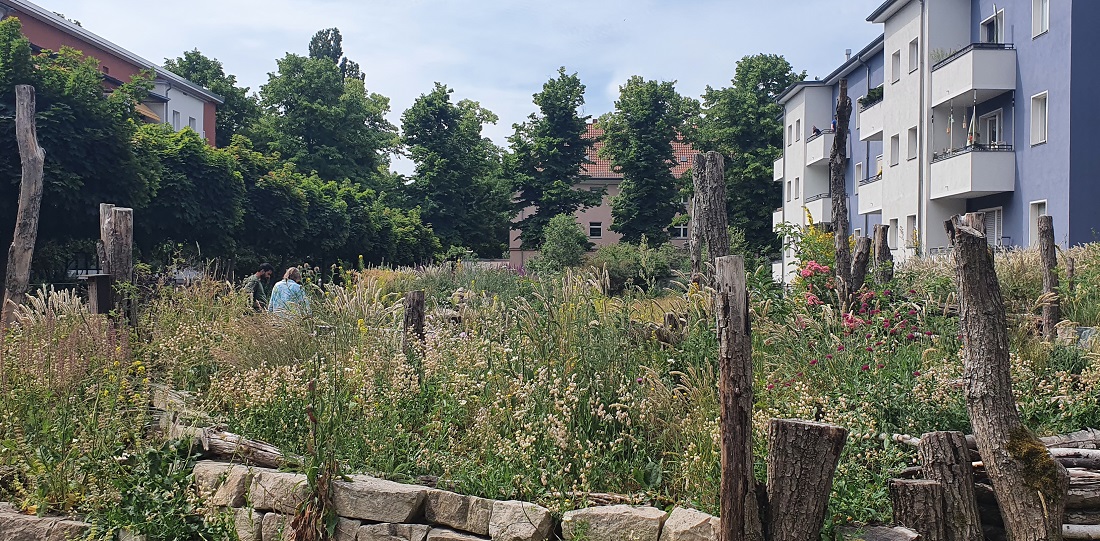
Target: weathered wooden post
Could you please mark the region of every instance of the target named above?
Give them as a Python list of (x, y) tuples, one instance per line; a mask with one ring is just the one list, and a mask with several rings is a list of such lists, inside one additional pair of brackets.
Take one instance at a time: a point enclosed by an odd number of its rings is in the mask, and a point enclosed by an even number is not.
[[(691, 262), (691, 282), (698, 284), (702, 273), (702, 240), (699, 220), (700, 220), (698, 207), (699, 203), (699, 194), (693, 193), (690, 203), (689, 215), (690, 219), (689, 224), (689, 238), (688, 243)], [(701, 182), (698, 178), (702, 173), (693, 170), (692, 174), (693, 178), (693, 185), (698, 186)], [(700, 160), (702, 154), (697, 154), (695, 160), (696, 165), (702, 163), (705, 168), (705, 160)]]
[(963, 338), (962, 352), (966, 403), (977, 446), (996, 494), (1010, 541), (1042, 541), (1062, 539), (1063, 516), (1069, 481), (1066, 469), (1052, 457), (1046, 447), (1020, 421), (1012, 391), (1006, 318), (1000, 289), (984, 230), (984, 213), (977, 212), (954, 217), (944, 224), (954, 249), (959, 298), (960, 333)]
[(852, 270), (851, 274), (852, 282), (852, 290), (853, 294), (861, 289), (866, 281), (866, 277), (870, 260), (871, 241), (868, 237), (860, 236), (856, 241), (855, 256), (852, 265)]
[(763, 536), (753, 472), (752, 425), (753, 391), (752, 387), (751, 334), (743, 255), (722, 256), (715, 260), (716, 307), (719, 342), (719, 384), (721, 447), (720, 516), (719, 541), (761, 541)]
[(885, 224), (876, 224), (873, 229), (873, 249), (875, 273), (875, 280), (878, 285), (883, 285), (889, 282), (893, 279), (893, 262), (892, 253), (888, 241), (889, 225)]
[(1043, 285), (1044, 301), (1042, 305), (1042, 332), (1045, 340), (1052, 340), (1056, 338), (1056, 331), (1055, 327), (1061, 318), (1060, 299), (1058, 295), (1059, 279), (1056, 272), (1057, 262), (1057, 252), (1052, 217), (1048, 215), (1038, 216), (1038, 230), (1040, 254), (1043, 272)]
[(854, 292), (852, 277), (852, 267), (849, 240), (848, 201), (845, 182), (845, 176), (847, 164), (847, 141), (852, 104), (847, 92), (847, 80), (842, 78), (839, 82), (839, 94), (836, 106), (836, 126), (829, 164), (830, 182), (830, 194), (832, 206), (832, 224), (834, 231), (834, 244), (836, 260), (835, 269), (837, 280), (837, 288), (842, 306), (847, 307), (851, 301), (851, 296)]
[(5, 329), (11, 324), (15, 307), (23, 302), (29, 287), (31, 264), (37, 236), (43, 186), (45, 152), (38, 144), (35, 118), (36, 104), (34, 87), (27, 85), (16, 85), (16, 136), (22, 170), (17, 214), (13, 240), (8, 253), (3, 306), (0, 310), (0, 328)]
[(834, 474), (848, 434), (846, 429), (831, 425), (807, 421), (772, 419), (769, 423), (767, 469), (768, 533), (770, 541), (801, 541), (819, 538), (826, 514)]
[(712, 151), (706, 153), (705, 160), (704, 186), (700, 194), (700, 202), (699, 209), (703, 219), (701, 223), (701, 233), (707, 244), (709, 255), (712, 262), (721, 257), (730, 255), (727, 209), (727, 193), (724, 172), (724, 159), (721, 153)]
[(942, 487), (944, 502), (943, 515), (946, 537), (949, 541), (983, 541), (983, 535), (977, 502), (975, 497), (973, 469), (965, 436), (960, 432), (941, 431), (922, 434), (918, 448), (922, 471), (926, 479), (939, 482)]
[(404, 326), (403, 324), (403, 341), (407, 346), (407, 341), (411, 333), (415, 335), (417, 340), (422, 341), (425, 339), (424, 321), (425, 321), (425, 291), (421, 290), (407, 292), (405, 299)]
[(943, 488), (940, 482), (928, 480), (893, 479), (889, 487), (893, 509), (893, 517), (896, 524), (915, 530), (921, 535), (922, 541), (947, 541), (946, 531), (943, 519)]

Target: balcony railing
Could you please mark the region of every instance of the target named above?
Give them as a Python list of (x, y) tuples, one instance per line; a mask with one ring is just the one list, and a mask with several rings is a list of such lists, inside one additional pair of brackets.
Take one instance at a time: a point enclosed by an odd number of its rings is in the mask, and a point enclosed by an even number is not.
[(1009, 43), (973, 43), (953, 53), (932, 65), (931, 71), (933, 72), (974, 50), (1010, 50), (1014, 49), (1014, 45)]
[(808, 203), (816, 201), (827, 198), (831, 195), (827, 191), (826, 193), (822, 193), (806, 197), (804, 200), (804, 203)]
[(978, 144), (968, 145), (962, 148), (946, 150), (942, 152), (933, 154), (932, 164), (934, 163), (954, 157), (972, 152), (985, 152), (989, 151), (1000, 152), (1011, 152), (1014, 150), (1012, 144), (1000, 143), (995, 143), (991, 144)]
[(881, 172), (876, 175), (863, 179), (861, 179), (858, 183), (859, 186), (863, 186), (868, 185), (881, 180), (882, 178), (882, 174)]
[(860, 112), (864, 111), (883, 101), (884, 95), (884, 88), (882, 84), (869, 90), (867, 94), (858, 100), (860, 106), (859, 109)]
[(819, 130), (806, 138), (806, 144), (826, 134), (830, 134), (835, 133), (835, 129), (830, 128), (823, 130)]

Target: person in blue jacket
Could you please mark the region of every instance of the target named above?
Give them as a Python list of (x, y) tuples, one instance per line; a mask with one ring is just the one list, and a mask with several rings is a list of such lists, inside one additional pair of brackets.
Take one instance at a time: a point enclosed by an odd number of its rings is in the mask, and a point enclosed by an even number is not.
[(297, 315), (303, 315), (309, 313), (309, 301), (301, 284), (302, 278), (300, 270), (296, 267), (289, 267), (285, 273), (283, 280), (274, 285), (269, 302), (269, 310), (273, 313), (284, 316)]

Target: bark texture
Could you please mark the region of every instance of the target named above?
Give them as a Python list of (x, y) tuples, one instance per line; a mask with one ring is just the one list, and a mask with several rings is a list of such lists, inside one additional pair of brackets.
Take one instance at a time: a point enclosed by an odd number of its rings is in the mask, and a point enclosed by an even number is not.
[(6, 329), (12, 320), (15, 307), (23, 302), (29, 287), (31, 266), (37, 235), (43, 189), (45, 151), (38, 144), (35, 118), (36, 104), (34, 87), (27, 85), (16, 85), (16, 136), (22, 172), (14, 236), (8, 253), (3, 304), (0, 314), (0, 328)]
[(893, 278), (893, 259), (888, 239), (889, 229), (889, 225), (885, 224), (876, 224), (873, 229), (873, 246), (874, 258), (875, 278), (877, 285), (882, 285), (890, 282)]
[(860, 237), (856, 239), (855, 252), (852, 264), (852, 271), (851, 275), (852, 283), (852, 293), (858, 292), (864, 286), (870, 261), (871, 239), (867, 237)]
[(845, 180), (845, 175), (847, 164), (847, 143), (849, 122), (852, 110), (852, 104), (847, 92), (847, 80), (842, 78), (839, 82), (839, 95), (836, 107), (836, 128), (829, 161), (830, 179), (830, 194), (832, 206), (832, 225), (834, 233), (834, 239), (836, 262), (837, 289), (842, 303), (846, 307), (850, 302), (853, 291), (851, 256), (848, 227), (848, 204)]
[(942, 486), (938, 481), (926, 480), (906, 480), (896, 479), (891, 482), (890, 492), (894, 513), (894, 522), (900, 525), (917, 531), (925, 541), (943, 541), (947, 540), (943, 514), (944, 495)]
[(417, 340), (422, 341), (425, 339), (425, 291), (421, 290), (407, 292), (405, 299), (404, 323), (403, 327), (405, 340), (412, 334)]
[(719, 342), (719, 380), (721, 451), (720, 513), (719, 541), (758, 541), (763, 539), (753, 471), (752, 436), (752, 412), (753, 402), (750, 322), (743, 256), (723, 256), (716, 259), (716, 305)]
[(1010, 372), (1007, 327), (1002, 297), (993, 262), (993, 257), (985, 237), (983, 213), (969, 213), (951, 218), (945, 225), (954, 248), (959, 296), (960, 333), (963, 337), (962, 355), (964, 364), (965, 398), (978, 450), (1000, 503), (1008, 537), (1012, 541), (1061, 540), (1063, 516), (1069, 478), (1064, 467), (1055, 460), (1045, 446), (1020, 421), (1013, 395)]
[(701, 224), (701, 233), (707, 245), (711, 262), (730, 253), (727, 211), (727, 195), (724, 168), (724, 158), (720, 153), (711, 151), (706, 153), (705, 160), (705, 172), (703, 178), (704, 185), (702, 191), (696, 193), (700, 194), (699, 209), (702, 219)]
[(772, 419), (769, 424), (768, 439), (767, 482), (768, 510), (767, 530), (770, 541), (800, 541), (817, 538), (823, 526), (835, 471), (848, 434), (846, 429), (831, 425), (806, 421)]
[(1057, 262), (1057, 253), (1052, 216), (1044, 215), (1038, 217), (1038, 228), (1040, 255), (1042, 265), (1044, 300), (1042, 307), (1042, 330), (1044, 338), (1051, 340), (1057, 337), (1055, 327), (1061, 318), (1060, 301), (1058, 294), (1059, 279), (1056, 272)]
[(689, 212), (690, 216), (689, 227), (689, 249), (691, 261), (691, 278), (693, 282), (698, 283), (702, 274), (702, 246), (700, 202), (702, 191), (705, 185), (704, 177), (706, 166), (706, 160), (704, 154), (696, 153), (693, 158), (692, 180), (693, 184), (693, 193), (691, 198)]
[(970, 456), (965, 437), (961, 432), (933, 432), (922, 435), (919, 447), (919, 456), (925, 479), (939, 482), (943, 488), (944, 504), (943, 512), (947, 539), (951, 541), (982, 541), (983, 537), (977, 503), (974, 492), (974, 479)]

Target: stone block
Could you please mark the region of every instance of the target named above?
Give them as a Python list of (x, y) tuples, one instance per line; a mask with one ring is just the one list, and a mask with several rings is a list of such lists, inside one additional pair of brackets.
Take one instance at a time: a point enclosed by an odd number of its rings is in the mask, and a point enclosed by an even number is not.
[(91, 526), (87, 523), (55, 517), (39, 517), (20, 514), (10, 510), (0, 510), (0, 539), (7, 541), (65, 541), (84, 537)]
[(484, 538), (466, 533), (444, 528), (437, 528), (430, 529), (427, 535), (427, 541), (486, 541)]
[(274, 513), (268, 513), (263, 516), (261, 523), (261, 537), (262, 541), (290, 541), (292, 534), (290, 526), (292, 517), (289, 515)]
[(308, 493), (308, 487), (305, 475), (267, 470), (255, 472), (250, 484), (249, 497), (252, 507), (257, 510), (264, 511), (274, 511), (285, 514), (293, 514), (307, 497)]
[(245, 505), (248, 494), (253, 477), (252, 471), (248, 467), (238, 464), (230, 464), (212, 461), (199, 461), (194, 468), (194, 478), (197, 489), (208, 505), (218, 507), (232, 507), (239, 508)]
[(333, 541), (356, 541), (358, 530), (361, 525), (360, 521), (338, 517), (336, 526), (333, 537)]
[(424, 503), (424, 517), (427, 522), (450, 527), (459, 530), (484, 536), (489, 534), (489, 525), (492, 508), (492, 500), (476, 497), (462, 495), (446, 491), (433, 489), (428, 491)]
[(552, 519), (549, 511), (545, 508), (532, 503), (516, 501), (493, 501), (489, 527), (489, 535), (493, 541), (546, 541), (550, 534), (552, 526)]
[(587, 508), (566, 512), (562, 520), (562, 536), (567, 541), (581, 537), (587, 541), (658, 541), (663, 524), (668, 516), (667, 512), (651, 507), (637, 507), (626, 505), (607, 506)]
[(253, 509), (249, 508), (240, 508), (234, 510), (234, 526), (240, 541), (261, 541), (261, 531), (264, 514)]
[(333, 498), (336, 514), (343, 517), (379, 522), (396, 523), (410, 522), (419, 516), (427, 488), (413, 485), (408, 485), (366, 476), (351, 476), (351, 481), (337, 481), (333, 483)]
[(356, 541), (425, 541), (431, 526), (419, 524), (407, 524), (381, 523), (360, 526), (358, 530)]
[(660, 541), (713, 541), (718, 539), (720, 520), (719, 518), (697, 510), (686, 508), (676, 507), (665, 521), (660, 536)]

